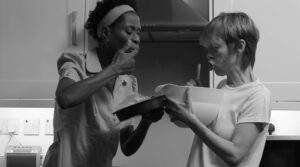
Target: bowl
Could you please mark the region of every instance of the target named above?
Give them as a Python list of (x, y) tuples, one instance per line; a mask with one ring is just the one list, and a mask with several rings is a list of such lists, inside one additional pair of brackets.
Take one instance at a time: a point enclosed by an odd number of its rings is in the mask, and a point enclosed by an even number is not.
[(114, 113), (118, 118), (121, 121), (128, 119), (135, 116), (144, 114), (157, 110), (162, 110), (165, 103), (166, 98), (163, 94), (162, 96), (159, 96), (148, 99), (126, 107), (118, 110), (119, 111), (114, 112)]
[[(218, 114), (220, 110), (221, 103), (224, 95), (224, 91), (219, 89), (202, 87), (190, 86), (183, 86), (172, 84), (165, 84), (163, 85), (157, 86), (155, 89), (156, 95), (165, 95), (166, 97), (175, 101), (179, 104), (184, 105), (186, 100), (186, 94), (187, 88), (191, 89), (190, 94), (190, 98), (192, 105), (193, 110), (195, 114), (200, 121), (207, 126), (212, 123), (212, 121), (216, 119)], [(179, 121), (174, 122), (177, 126), (181, 127), (185, 127), (187, 126), (183, 123)]]

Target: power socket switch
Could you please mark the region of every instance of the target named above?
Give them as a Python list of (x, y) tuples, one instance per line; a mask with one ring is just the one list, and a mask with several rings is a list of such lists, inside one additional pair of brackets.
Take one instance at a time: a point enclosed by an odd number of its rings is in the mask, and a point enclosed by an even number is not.
[(40, 120), (38, 119), (25, 119), (23, 123), (23, 131), (24, 135), (39, 135), (40, 124)]
[(45, 123), (44, 121), (45, 125), (44, 123), (45, 127), (44, 125), (45, 129), (45, 135), (53, 135), (54, 131), (53, 126), (53, 119), (49, 118), (50, 119), (45, 119)]
[(17, 119), (13, 119), (7, 118), (9, 119), (0, 119), (0, 134), (3, 135), (7, 135), (12, 134), (14, 135), (19, 133), (19, 120)]

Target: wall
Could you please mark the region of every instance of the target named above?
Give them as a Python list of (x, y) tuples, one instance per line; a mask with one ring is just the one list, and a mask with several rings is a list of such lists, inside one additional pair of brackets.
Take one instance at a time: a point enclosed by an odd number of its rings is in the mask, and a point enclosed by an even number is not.
[[(3, 163), (3, 158), (6, 146), (7, 146), (8, 142), (9, 142), (9, 145), (37, 145), (42, 147), (42, 153), (45, 154), (48, 148), (52, 142), (53, 140), (53, 135), (45, 135), (44, 131), (45, 125), (44, 123), (46, 119), (52, 119), (53, 117), (53, 108), (0, 108), (0, 120), (7, 119), (14, 119), (18, 120), (19, 123), (17, 127), (18, 134), (13, 136), (10, 142), (9, 141), (10, 135), (0, 135), (0, 167), (2, 167)], [(38, 119), (40, 120), (40, 124), (39, 135), (32, 135), (30, 136), (24, 135), (23, 128), (25, 118), (26, 119)], [(4, 125), (0, 125), (0, 127), (4, 127)]]
[[(153, 124), (150, 128), (145, 140), (143, 144), (137, 152), (137, 153), (130, 157), (125, 157), (119, 149), (114, 160), (114, 165), (126, 167), (177, 167), (185, 166), (188, 156), (193, 137), (193, 133), (189, 129), (179, 128), (170, 122), (168, 117), (165, 114), (162, 119), (157, 123)], [(53, 108), (0, 108), (0, 120), (11, 118), (19, 120), (18, 135), (14, 136), (9, 145), (19, 145), (20, 143), (23, 145), (38, 145), (42, 146), (42, 152), (44, 156), (46, 152), (53, 140), (53, 136), (44, 134), (44, 126), (43, 122), (48, 119), (53, 117)], [(273, 134), (280, 135), (300, 135), (300, 126), (299, 124), (300, 112), (293, 110), (273, 110), (272, 113), (271, 121), (275, 126), (275, 130)], [(31, 119), (36, 118), (40, 119), (40, 134), (37, 136), (25, 136), (23, 133), (23, 123), (24, 119)], [(3, 167), (3, 155), (9, 139), (9, 135), (0, 135), (0, 167)]]
[(209, 85), (209, 77), (208, 64), (205, 57), (205, 51), (199, 46), (197, 42), (191, 43), (181, 43), (142, 43), (140, 52), (136, 59), (136, 67), (135, 74), (138, 79), (140, 92), (149, 95), (153, 95), (154, 89), (157, 85), (168, 83), (172, 83), (180, 85), (185, 85), (188, 80), (192, 78), (195, 78), (196, 74), (197, 64), (201, 64), (201, 72), (200, 77), (203, 84), (208, 87)]

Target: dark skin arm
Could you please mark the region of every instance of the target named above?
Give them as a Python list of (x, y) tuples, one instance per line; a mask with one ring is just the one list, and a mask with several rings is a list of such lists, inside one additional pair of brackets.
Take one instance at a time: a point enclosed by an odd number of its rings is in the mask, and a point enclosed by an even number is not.
[(134, 71), (135, 63), (134, 57), (138, 52), (138, 50), (134, 50), (129, 53), (124, 52), (129, 48), (129, 44), (126, 44), (123, 48), (116, 52), (113, 62), (108, 66), (100, 72), (93, 76), (89, 78), (76, 82), (68, 78), (64, 78), (59, 81), (58, 86), (56, 92), (56, 98), (58, 105), (62, 108), (69, 108), (77, 105), (83, 102), (91, 96), (95, 92), (100, 88), (119, 75), (124, 74), (129, 74)]
[(149, 128), (152, 123), (159, 121), (162, 117), (164, 113), (162, 110), (157, 110), (143, 115), (142, 114), (142, 119), (139, 124), (135, 131), (133, 127), (134, 126), (128, 126), (128, 127), (121, 130), (120, 137), (121, 149), (124, 154), (124, 155), (129, 156), (135, 153), (139, 148), (142, 144), (144, 140)]

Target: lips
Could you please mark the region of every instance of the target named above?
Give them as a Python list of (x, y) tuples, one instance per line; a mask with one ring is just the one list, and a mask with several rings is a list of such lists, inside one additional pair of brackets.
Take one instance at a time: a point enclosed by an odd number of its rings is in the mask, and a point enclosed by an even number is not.
[(125, 51), (125, 53), (129, 53), (135, 50), (139, 50), (139, 48), (131, 47), (129, 48)]
[(135, 48), (130, 48), (126, 50), (125, 53), (129, 53), (133, 51), (134, 49)]
[(214, 70), (214, 64), (213, 66), (210, 62), (208, 65), (208, 67), (209, 71)]

